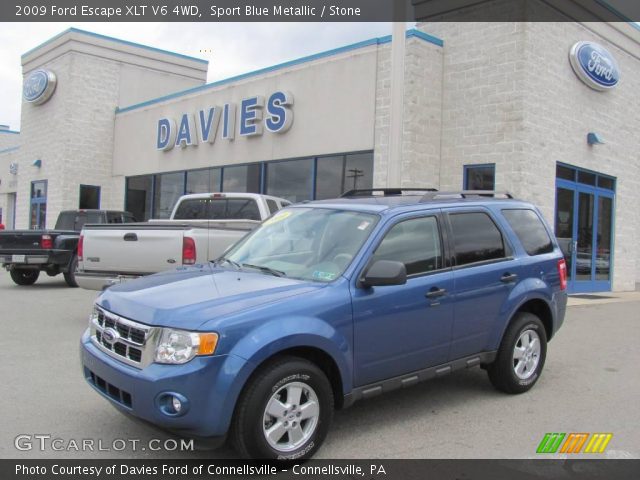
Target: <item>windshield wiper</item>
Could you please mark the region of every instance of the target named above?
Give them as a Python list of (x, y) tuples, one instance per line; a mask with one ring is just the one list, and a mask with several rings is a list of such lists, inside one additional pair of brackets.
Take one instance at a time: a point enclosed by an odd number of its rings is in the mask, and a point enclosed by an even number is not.
[(238, 263), (234, 261), (224, 257), (221, 257), (213, 261), (214, 264), (219, 265), (224, 263), (228, 263), (234, 267), (238, 271), (242, 269), (242, 266)]
[(245, 267), (257, 269), (265, 273), (268, 273), (275, 276), (280, 277), (286, 276), (286, 273), (282, 271), (274, 269), (264, 266), (254, 265), (246, 263), (242, 263), (241, 267)]

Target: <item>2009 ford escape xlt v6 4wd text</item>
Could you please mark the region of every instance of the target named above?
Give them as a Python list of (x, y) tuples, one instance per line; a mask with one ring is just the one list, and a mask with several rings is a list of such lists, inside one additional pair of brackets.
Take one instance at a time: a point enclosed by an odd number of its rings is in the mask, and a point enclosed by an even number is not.
[(278, 212), (214, 262), (158, 274), (106, 289), (98, 298), (81, 342), (81, 355), (85, 380), (122, 412), (188, 437), (230, 438), (242, 456), (280, 459), (310, 457), (322, 444), (336, 408), (346, 407), (355, 401), (471, 366), (483, 366), (495, 388), (508, 393), (525, 393), (540, 379), (549, 342), (562, 324), (566, 307), (566, 265), (556, 241), (534, 206), (494, 192), (438, 193), (384, 189), (351, 192), (343, 198), (295, 205)]

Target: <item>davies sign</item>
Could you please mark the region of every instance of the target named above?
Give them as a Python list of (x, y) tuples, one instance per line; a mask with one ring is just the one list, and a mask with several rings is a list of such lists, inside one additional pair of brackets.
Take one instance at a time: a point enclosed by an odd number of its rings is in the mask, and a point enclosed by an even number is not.
[(620, 71), (616, 61), (610, 52), (600, 45), (593, 42), (584, 41), (574, 44), (571, 49), (569, 56), (571, 65), (577, 76), (588, 86), (596, 90), (602, 91), (612, 89), (618, 84), (620, 77)]
[(237, 132), (241, 136), (245, 137), (262, 135), (264, 129), (272, 133), (283, 133), (289, 130), (293, 122), (293, 97), (291, 93), (284, 91), (276, 91), (266, 99), (262, 96), (255, 96), (243, 99), (239, 105), (232, 103), (227, 103), (222, 106), (214, 106), (199, 110), (194, 113), (183, 113), (179, 119), (167, 118), (158, 119), (156, 148), (167, 152), (177, 146), (184, 148), (188, 146), (195, 146), (201, 143), (214, 143), (219, 132), (220, 139), (233, 140)]

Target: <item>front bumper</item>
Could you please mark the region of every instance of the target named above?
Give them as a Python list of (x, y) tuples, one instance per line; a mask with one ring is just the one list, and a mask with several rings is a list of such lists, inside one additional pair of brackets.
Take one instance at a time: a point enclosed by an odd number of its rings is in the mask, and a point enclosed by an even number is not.
[[(120, 411), (162, 428), (187, 437), (221, 437), (225, 435), (229, 427), (236, 399), (241, 387), (237, 381), (245, 376), (240, 374), (246, 365), (245, 360), (233, 355), (205, 356), (197, 357), (183, 365), (165, 365), (153, 363), (142, 370), (129, 366), (100, 351), (91, 341), (88, 331), (82, 336), (80, 353), (84, 377), (90, 385)], [(186, 407), (180, 415), (169, 415), (162, 410), (160, 399), (165, 393), (177, 393), (187, 399)]]

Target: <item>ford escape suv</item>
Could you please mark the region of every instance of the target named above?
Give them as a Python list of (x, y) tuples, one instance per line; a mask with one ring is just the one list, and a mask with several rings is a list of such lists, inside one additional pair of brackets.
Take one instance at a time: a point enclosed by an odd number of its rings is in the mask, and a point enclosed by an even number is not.
[(345, 408), (354, 402), (466, 368), (481, 366), (496, 389), (513, 394), (526, 392), (537, 382), (544, 366), (548, 343), (562, 325), (567, 302), (565, 261), (550, 229), (535, 206), (495, 192), (448, 192), (384, 189), (351, 192), (342, 198), (298, 204), (279, 211), (214, 262), (158, 274), (106, 289), (97, 299), (81, 344), (81, 360), (86, 381), (120, 411), (183, 436), (219, 440), (229, 439), (244, 457), (288, 459), (312, 456), (322, 444), (336, 408)]

